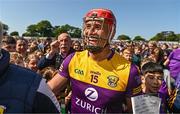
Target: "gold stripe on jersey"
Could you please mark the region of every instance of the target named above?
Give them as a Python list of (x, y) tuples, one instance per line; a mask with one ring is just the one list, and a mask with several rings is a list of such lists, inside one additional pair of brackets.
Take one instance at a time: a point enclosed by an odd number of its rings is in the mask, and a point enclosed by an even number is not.
[(70, 75), (70, 77), (76, 80), (86, 83), (103, 88), (111, 90), (120, 91), (125, 91), (128, 81), (130, 69), (130, 62), (129, 62), (122, 57), (116, 52), (110, 60), (105, 59), (105, 60), (99, 62), (93, 61), (91, 57), (89, 56), (88, 55), (88, 51), (84, 51), (80, 52), (76, 52), (74, 56), (71, 60), (68, 67)]

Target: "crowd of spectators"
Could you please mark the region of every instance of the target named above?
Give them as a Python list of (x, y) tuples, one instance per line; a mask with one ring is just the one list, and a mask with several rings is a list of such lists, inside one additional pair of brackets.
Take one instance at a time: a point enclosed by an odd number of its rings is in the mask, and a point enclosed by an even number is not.
[[(84, 50), (83, 46), (83, 42), (80, 40), (72, 40), (71, 36), (66, 33), (61, 33), (56, 40), (49, 37), (42, 39), (26, 39), (22, 37), (16, 38), (9, 36), (4, 36), (2, 42), (2, 48), (10, 52), (10, 63), (18, 65), (30, 69), (39, 74), (48, 81), (53, 78), (53, 76), (57, 73), (60, 66), (64, 59), (70, 54), (76, 51), (82, 51)], [(160, 66), (164, 69), (172, 70), (176, 70), (177, 74), (173, 78), (177, 76), (180, 71), (178, 68), (174, 69), (174, 67), (180, 67), (180, 54), (179, 52), (176, 58), (176, 64), (171, 64), (170, 61), (173, 58), (171, 53), (176, 50), (180, 50), (180, 44), (160, 43), (153, 41), (145, 42), (139, 41), (141, 42), (125, 41), (119, 41), (111, 43), (111, 49), (117, 52), (130, 62), (136, 65), (142, 75), (146, 76), (147, 72), (143, 71), (149, 69), (146, 63), (149, 63), (150, 67)], [(68, 86), (62, 91), (56, 93), (57, 97), (61, 103), (65, 103), (66, 107), (69, 107), (71, 92), (71, 88), (69, 83)], [(142, 78), (142, 90), (148, 90), (145, 83), (144, 78)], [(163, 74), (163, 72), (159, 70), (158, 74)], [(71, 108), (66, 108), (67, 112)], [(160, 86), (163, 86), (163, 83), (160, 83)], [(61, 101), (63, 97), (64, 101)], [(163, 94), (169, 93), (168, 92)], [(146, 64), (146, 66), (143, 65)]]

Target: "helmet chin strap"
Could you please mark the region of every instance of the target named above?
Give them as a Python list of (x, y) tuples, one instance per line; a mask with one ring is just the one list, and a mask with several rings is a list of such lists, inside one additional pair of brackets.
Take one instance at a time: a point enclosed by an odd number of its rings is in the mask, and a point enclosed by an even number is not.
[(94, 54), (102, 52), (105, 47), (109, 45), (108, 40), (105, 45), (103, 47), (99, 46), (94, 46), (86, 44), (85, 46), (85, 50), (86, 49), (90, 52)]
[(100, 52), (104, 49), (102, 47), (98, 46), (95, 47), (95, 46), (86, 45), (85, 48), (86, 49), (90, 52), (95, 54)]

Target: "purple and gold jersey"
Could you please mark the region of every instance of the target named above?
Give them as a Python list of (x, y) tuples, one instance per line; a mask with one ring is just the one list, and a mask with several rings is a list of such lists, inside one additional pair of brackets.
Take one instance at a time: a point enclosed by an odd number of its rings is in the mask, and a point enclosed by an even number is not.
[(73, 113), (102, 113), (106, 112), (109, 113), (118, 112), (122, 112), (122, 104), (125, 100), (125, 97), (129, 97), (134, 96), (140, 93), (141, 93), (141, 88), (140, 83), (141, 85), (140, 76), (138, 75), (138, 71), (136, 67), (137, 66), (132, 65), (126, 60), (118, 54), (119, 53), (114, 52), (110, 55), (108, 59), (103, 60), (99, 62), (95, 61), (88, 55), (88, 51), (84, 51), (80, 52), (77, 52), (73, 54), (72, 54), (66, 58), (60, 68), (60, 75), (62, 76), (70, 79), (72, 88), (71, 111)]

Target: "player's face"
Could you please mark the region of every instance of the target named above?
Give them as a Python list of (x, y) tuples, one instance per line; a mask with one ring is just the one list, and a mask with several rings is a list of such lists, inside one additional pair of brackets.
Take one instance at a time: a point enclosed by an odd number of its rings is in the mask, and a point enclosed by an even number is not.
[(161, 84), (162, 84), (163, 74), (159, 73), (146, 73), (145, 76), (145, 82), (146, 90), (150, 93), (157, 93), (160, 88)]
[(108, 33), (109, 33), (108, 29), (108, 25), (104, 23), (102, 22), (104, 21), (100, 21), (92, 20), (94, 21), (89, 21), (85, 22), (84, 29), (83, 33), (85, 37), (85, 41), (87, 45), (93, 46), (97, 46), (104, 47), (106, 44), (108, 40)]

